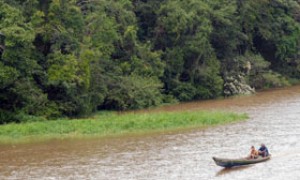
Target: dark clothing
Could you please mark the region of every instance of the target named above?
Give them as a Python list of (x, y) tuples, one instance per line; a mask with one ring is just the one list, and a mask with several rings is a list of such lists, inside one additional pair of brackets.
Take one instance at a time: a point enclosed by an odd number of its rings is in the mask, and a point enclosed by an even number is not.
[(269, 156), (269, 152), (267, 148), (268, 147), (262, 146), (258, 149), (260, 150), (258, 151), (263, 153), (260, 155), (264, 156), (262, 157)]

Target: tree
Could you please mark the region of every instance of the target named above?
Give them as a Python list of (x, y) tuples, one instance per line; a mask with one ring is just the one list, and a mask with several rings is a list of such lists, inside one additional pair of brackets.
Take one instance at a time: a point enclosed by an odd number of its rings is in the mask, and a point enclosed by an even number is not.
[[(0, 64), (1, 68), (1, 76), (0, 99), (2, 111), (7, 111), (11, 113), (11, 116), (19, 112), (23, 112), (26, 114), (36, 114), (38, 110), (43, 109), (44, 105), (47, 101), (43, 92), (40, 91), (34, 79), (36, 73), (40, 72), (40, 67), (38, 64), (36, 59), (34, 59), (32, 51), (33, 50), (33, 46), (32, 42), (35, 34), (31, 25), (23, 18), (21, 10), (10, 5), (4, 2), (0, 2), (0, 30), (4, 37), (5, 38), (3, 44), (5, 47), (3, 51)], [(6, 116), (1, 116), (2, 120), (1, 123), (12, 120)], [(38, 105), (39, 108), (34, 105)]]
[[(164, 57), (167, 64), (164, 79), (166, 88), (166, 92), (178, 96), (182, 96), (184, 100), (203, 99), (215, 97), (219, 95), (222, 88), (222, 80), (220, 76), (219, 63), (216, 58), (214, 51), (210, 42), (210, 38), (212, 31), (212, 23), (209, 14), (211, 10), (207, 2), (190, 0), (185, 2), (177, 1), (167, 1), (161, 5), (161, 7), (158, 11), (158, 18), (157, 22), (155, 47), (162, 49), (165, 53)], [(184, 84), (188, 83), (190, 88), (180, 88)], [(182, 95), (190, 92), (194, 92), (193, 95), (188, 96)], [(184, 90), (180, 93), (179, 89)]]

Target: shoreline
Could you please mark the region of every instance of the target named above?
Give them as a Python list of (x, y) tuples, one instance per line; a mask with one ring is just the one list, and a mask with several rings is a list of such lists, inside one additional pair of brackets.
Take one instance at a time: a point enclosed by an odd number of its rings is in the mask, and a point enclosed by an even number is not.
[(53, 140), (54, 139), (74, 139), (99, 137), (117, 137), (134, 134), (148, 134), (179, 130), (205, 128), (242, 121), (247, 119), (249, 115), (243, 114), (239, 114), (231, 112), (215, 111), (184, 111), (180, 112), (168, 112), (134, 113), (119, 114), (116, 112), (101, 112), (90, 118), (70, 120), (71, 119), (63, 119), (51, 121), (41, 121), (16, 124), (0, 125), (0, 144), (12, 144), (27, 143)]

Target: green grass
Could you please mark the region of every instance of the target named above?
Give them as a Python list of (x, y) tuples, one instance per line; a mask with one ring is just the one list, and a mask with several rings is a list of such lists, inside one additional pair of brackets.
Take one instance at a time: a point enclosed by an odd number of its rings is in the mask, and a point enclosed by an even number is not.
[(9, 124), (0, 126), (0, 143), (22, 142), (29, 141), (63, 138), (70, 138), (98, 136), (102, 137), (109, 136), (117, 136), (127, 134), (158, 132), (189, 128), (198, 128), (224, 124), (246, 119), (248, 115), (244, 114), (239, 114), (223, 112), (198, 112), (193, 111), (189, 112), (170, 112), (132, 113), (120, 114), (112, 112), (99, 113), (93, 117), (88, 119), (81, 119), (73, 120), (63, 119), (52, 121), (45, 121), (17, 124)]

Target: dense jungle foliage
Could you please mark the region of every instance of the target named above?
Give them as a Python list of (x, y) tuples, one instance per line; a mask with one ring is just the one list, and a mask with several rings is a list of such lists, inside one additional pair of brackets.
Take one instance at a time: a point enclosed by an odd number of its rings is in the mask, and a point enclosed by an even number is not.
[(229, 81), (240, 81), (256, 89), (284, 86), (300, 79), (300, 0), (294, 0), (102, 0), (0, 0), (0, 124), (25, 121), (34, 117), (55, 118), (63, 116), (75, 117), (88, 115), (96, 110), (109, 109), (122, 110), (144, 108), (172, 102), (215, 98), (219, 96), (239, 94), (228, 87)]

